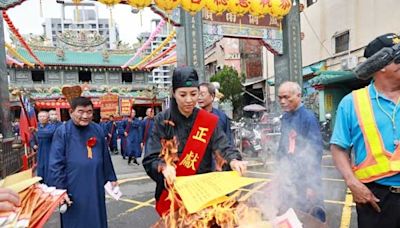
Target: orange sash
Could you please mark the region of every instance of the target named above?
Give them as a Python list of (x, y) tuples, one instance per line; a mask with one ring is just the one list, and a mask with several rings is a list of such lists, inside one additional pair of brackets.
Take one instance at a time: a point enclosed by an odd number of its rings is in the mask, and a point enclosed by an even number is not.
[[(207, 146), (216, 127), (218, 122), (218, 117), (204, 110), (200, 109), (197, 116), (188, 138), (187, 142), (179, 159), (176, 170), (176, 176), (183, 176), (194, 175), (197, 171), (203, 158), (206, 151)], [(171, 201), (167, 198), (169, 192), (164, 189), (159, 199), (156, 203), (156, 209), (160, 216), (164, 215), (169, 213)], [(176, 208), (177, 210), (177, 206), (175, 203)]]

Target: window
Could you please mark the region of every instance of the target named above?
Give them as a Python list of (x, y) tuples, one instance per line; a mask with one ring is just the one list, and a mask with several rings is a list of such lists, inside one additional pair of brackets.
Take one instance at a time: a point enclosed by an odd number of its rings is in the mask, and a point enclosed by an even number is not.
[(317, 0), (307, 0), (307, 7), (308, 7), (317, 2)]
[(79, 71), (79, 82), (91, 82), (92, 78), (91, 80), (91, 72), (89, 71)]
[(128, 83), (132, 83), (133, 81), (132, 73), (130, 72), (122, 72), (122, 82)]
[(44, 82), (45, 80), (45, 76), (44, 71), (31, 71), (32, 81), (35, 82)]
[(335, 53), (338, 53), (343, 52), (349, 50), (349, 31), (347, 31), (345, 32), (340, 34), (336, 36), (335, 37)]

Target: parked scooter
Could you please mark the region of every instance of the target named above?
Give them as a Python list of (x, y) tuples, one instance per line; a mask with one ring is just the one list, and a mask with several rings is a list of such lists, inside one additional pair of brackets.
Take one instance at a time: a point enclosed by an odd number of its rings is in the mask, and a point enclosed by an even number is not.
[(252, 157), (258, 157), (258, 155), (262, 152), (263, 148), (261, 144), (261, 134), (256, 128), (250, 129), (243, 128), (242, 130), (241, 128), (241, 138), (242, 138), (241, 142), (242, 152)]
[(331, 134), (332, 134), (331, 127), (331, 119), (332, 117), (330, 113), (326, 113), (325, 116), (325, 122), (324, 120), (321, 124), (321, 131), (323, 142), (324, 147), (325, 149), (329, 149)]
[(276, 116), (268, 125), (264, 124), (260, 124), (256, 122), (252, 119), (247, 119), (243, 118), (238, 122), (232, 122), (232, 129), (235, 141), (235, 146), (240, 149), (244, 156), (259, 157), (266, 160), (272, 156), (276, 151), (278, 141), (276, 136), (279, 136), (280, 118)]

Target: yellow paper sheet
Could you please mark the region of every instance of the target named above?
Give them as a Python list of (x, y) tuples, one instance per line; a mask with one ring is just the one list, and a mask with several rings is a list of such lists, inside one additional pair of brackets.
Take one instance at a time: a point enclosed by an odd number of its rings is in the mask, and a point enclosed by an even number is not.
[(177, 177), (176, 181), (174, 185), (184, 204), (189, 213), (194, 213), (210, 205), (211, 202), (220, 198), (244, 186), (252, 184), (258, 182), (265, 181), (264, 179), (254, 178), (249, 178), (240, 176), (238, 172), (234, 171), (230, 171), (228, 172), (215, 172), (204, 174), (189, 176)]
[(39, 177), (33, 177), (31, 168), (30, 170), (23, 171), (6, 177), (4, 180), (0, 181), (0, 186), (6, 188), (12, 189), (14, 191), (19, 193), (29, 187), (38, 182), (43, 178)]

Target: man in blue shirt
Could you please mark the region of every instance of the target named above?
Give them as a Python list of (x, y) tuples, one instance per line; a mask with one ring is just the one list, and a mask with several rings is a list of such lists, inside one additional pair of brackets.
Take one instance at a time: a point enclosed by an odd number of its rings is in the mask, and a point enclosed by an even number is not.
[(146, 116), (141, 122), (142, 135), (142, 139), (141, 146), (142, 150), (144, 150), (144, 154), (146, 154), (147, 150), (147, 146), (146, 145), (152, 133), (154, 124), (154, 109), (152, 108), (148, 108), (146, 111)]
[(301, 102), (301, 89), (298, 83), (288, 81), (281, 84), (278, 91), (278, 97), (281, 108), (284, 113), (282, 117), (281, 134), (278, 150), (278, 172), (279, 176), (276, 180), (280, 190), (278, 209), (283, 212), (290, 208), (294, 208), (311, 214), (323, 222), (325, 222), (325, 214), (322, 196), (321, 185), (321, 164), (323, 149), (322, 137), (318, 121), (314, 113), (306, 108)]
[(42, 182), (46, 184), (48, 183), (48, 176), (49, 158), (51, 150), (52, 138), (56, 129), (56, 125), (49, 123), (49, 113), (46, 111), (39, 111), (38, 116), (39, 123), (37, 129), (33, 129), (38, 144), (36, 145), (38, 149), (37, 174), (38, 176), (42, 177)]
[[(382, 166), (382, 161), (373, 159), (379, 155), (390, 162), (395, 158), (394, 154), (400, 137), (400, 64), (391, 63), (373, 74), (375, 78), (366, 89), (368, 97), (361, 97), (369, 101), (372, 113), (360, 113), (360, 98), (356, 95), (359, 90), (344, 97), (337, 108), (336, 122), (331, 140), (331, 150), (336, 166), (343, 176), (347, 185), (352, 192), (353, 198), (357, 205), (358, 227), (399, 227), (400, 215), (400, 187), (400, 176), (398, 172), (380, 173), (367, 177), (371, 179), (362, 178), (355, 172), (366, 167)], [(394, 34), (386, 34), (375, 39), (366, 47), (364, 55), (367, 59), (384, 47), (391, 47), (400, 39)], [(363, 124), (366, 117), (372, 118), (375, 122), (372, 127)], [(384, 150), (377, 151), (369, 146), (377, 142), (382, 146)], [(351, 148), (355, 149), (353, 165), (349, 159)], [(372, 129), (378, 132), (372, 140), (369, 136)], [(380, 141), (375, 141), (380, 137)]]
[(71, 108), (69, 112), (71, 119), (66, 123), (59, 126), (54, 134), (51, 149), (49, 161), (48, 185), (53, 186), (59, 189), (66, 189), (68, 195), (64, 197), (69, 207), (67, 211), (61, 215), (61, 228), (79, 227), (90, 228), (88, 227), (104, 228), (108, 228), (105, 198), (105, 191), (104, 186), (109, 180), (114, 188), (117, 186), (117, 180), (105, 137), (104, 132), (99, 125), (93, 122), (93, 105), (90, 99), (85, 97), (77, 97), (71, 100)]
[(218, 121), (218, 126), (222, 128), (228, 139), (230, 144), (234, 145), (233, 137), (232, 134), (230, 126), (230, 121), (226, 114), (222, 111), (213, 107), (213, 102), (215, 98), (216, 94), (216, 90), (214, 85), (210, 83), (202, 83), (199, 85), (200, 91), (198, 103), (201, 108), (218, 116), (219, 120)]

